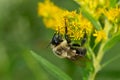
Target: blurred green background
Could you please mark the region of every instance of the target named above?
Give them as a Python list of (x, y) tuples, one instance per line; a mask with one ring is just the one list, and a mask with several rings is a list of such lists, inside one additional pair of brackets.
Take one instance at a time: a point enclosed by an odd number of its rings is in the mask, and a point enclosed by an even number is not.
[[(31, 54), (26, 51), (27, 50), (32, 50), (42, 56), (53, 64), (60, 68), (63, 71), (73, 78), (73, 80), (81, 80), (82, 76), (81, 75), (81, 68), (73, 63), (65, 59), (60, 59), (53, 54), (50, 48), (46, 48), (49, 43), (53, 35), (54, 31), (53, 31), (50, 29), (45, 28), (44, 23), (43, 25), (42, 18), (40, 17), (38, 17), (37, 10), (38, 2), (41, 0), (0, 0), (0, 80), (56, 80), (56, 78), (52, 76), (52, 75), (48, 73), (50, 71), (47, 71), (33, 58)], [(98, 74), (96, 80), (120, 80), (120, 59), (117, 59), (117, 60), (110, 64), (101, 71)], [(54, 3), (60, 7), (70, 10), (74, 10), (78, 8), (78, 5), (74, 2), (71, 0), (53, 0)], [(120, 54), (120, 43), (119, 43), (112, 48), (110, 50), (106, 52), (103, 62), (108, 60), (113, 57)]]

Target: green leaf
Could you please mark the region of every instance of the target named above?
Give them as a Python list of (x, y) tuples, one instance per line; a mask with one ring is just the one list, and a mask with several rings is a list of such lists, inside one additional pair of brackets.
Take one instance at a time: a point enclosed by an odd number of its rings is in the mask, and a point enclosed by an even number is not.
[(108, 40), (103, 49), (105, 52), (108, 48), (109, 49), (117, 43), (120, 42), (120, 32), (118, 33), (112, 37), (112, 38)]
[(110, 0), (110, 7), (115, 7), (116, 4), (118, 0)]
[(88, 12), (83, 9), (81, 9), (83, 16), (87, 18), (94, 26), (97, 30), (101, 30), (103, 28), (101, 26), (93, 16)]
[(41, 65), (49, 72), (51, 73), (49, 74), (51, 74), (59, 80), (72, 80), (69, 76), (62, 71), (57, 67), (52, 64), (48, 61), (35, 53), (36, 52), (31, 51), (31, 53), (36, 59), (37, 60), (38, 60)]
[(112, 62), (120, 58), (120, 55), (118, 55), (116, 56), (111, 59), (107, 61), (103, 64), (102, 63), (102, 68), (103, 68)]
[(80, 0), (73, 0), (79, 5), (80, 5)]

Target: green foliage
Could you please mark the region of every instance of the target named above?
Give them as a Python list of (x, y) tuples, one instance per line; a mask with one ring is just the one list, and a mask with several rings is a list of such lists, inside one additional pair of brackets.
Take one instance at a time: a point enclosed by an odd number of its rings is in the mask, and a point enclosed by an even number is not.
[[(73, 62), (66, 60), (60, 59), (53, 54), (51, 50), (51, 49), (45, 47), (49, 44), (54, 32), (49, 29), (45, 28), (41, 18), (39, 18), (37, 14), (37, 10), (38, 2), (43, 0), (0, 0), (0, 80), (54, 80), (58, 79), (63, 80), (71, 80), (71, 78), (74, 80), (81, 80), (82, 76), (81, 71), (84, 71), (85, 75), (88, 70), (93, 71), (95, 69), (91, 68), (91, 64), (88, 63), (87, 70), (85, 71), (78, 66), (79, 65), (72, 64)], [(120, 41), (119, 34), (116, 34), (116, 36), (112, 37), (106, 44), (103, 49), (105, 51), (107, 56), (105, 57), (102, 65), (105, 66), (109, 64), (109, 66), (105, 67), (103, 71), (99, 72), (98, 76), (95, 78), (98, 80), (108, 80), (112, 79), (113, 80), (119, 80), (120, 78), (120, 74), (119, 70), (120, 66), (119, 59), (120, 50), (119, 49), (120, 45)], [(53, 0), (51, 1), (55, 1), (57, 5), (61, 5), (62, 7), (67, 9), (70, 10), (74, 10), (79, 7), (77, 6), (75, 7), (76, 4), (71, 0)], [(100, 25), (99, 24), (87, 11), (83, 12), (84, 16), (90, 20), (96, 29), (100, 29)], [(114, 8), (114, 6), (117, 0), (111, 0), (111, 4)], [(88, 47), (88, 53), (94, 54), (93, 53), (95, 52), (92, 52), (90, 47)], [(26, 51), (26, 48), (34, 51), (38, 53), (39, 55), (33, 52)], [(94, 59), (90, 56), (95, 56), (93, 55), (87, 54), (89, 55), (89, 59)], [(88, 79), (85, 77), (89, 75), (87, 75), (83, 78)], [(57, 67), (53, 66), (57, 64)], [(116, 47), (113, 45), (117, 44)], [(113, 55), (112, 58), (111, 60), (111, 55)], [(118, 57), (113, 57), (113, 56), (117, 56)], [(69, 75), (71, 76), (69, 78), (68, 74)], [(114, 63), (110, 62), (114, 61)], [(54, 65), (52, 64), (50, 63), (54, 63)], [(112, 73), (114, 72), (115, 74)]]
[(112, 58), (107, 61), (103, 64), (102, 63), (102, 68), (106, 67), (107, 66), (111, 63), (115, 61), (120, 58), (120, 55), (114, 55), (116, 56)]
[(31, 54), (34, 56), (37, 61), (39, 61), (40, 64), (49, 72), (51, 72), (49, 73), (58, 79), (56, 80), (72, 80), (69, 76), (62, 71), (57, 67), (55, 66), (51, 63), (45, 59), (40, 56), (39, 56), (35, 53), (32, 51), (31, 50)]
[(108, 50), (109, 49), (115, 45), (116, 44), (120, 42), (120, 33), (116, 33), (118, 34), (114, 34), (116, 35), (114, 36), (110, 39), (108, 40), (104, 47), (104, 51)]
[(120, 0), (110, 0), (110, 7), (115, 7), (116, 3)]

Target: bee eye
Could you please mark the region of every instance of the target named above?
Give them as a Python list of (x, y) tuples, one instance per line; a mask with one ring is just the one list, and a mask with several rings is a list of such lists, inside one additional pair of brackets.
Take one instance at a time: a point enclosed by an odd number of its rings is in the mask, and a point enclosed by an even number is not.
[(55, 33), (53, 37), (51, 42), (52, 44), (57, 46), (59, 44), (63, 41), (62, 36), (58, 33), (59, 34)]

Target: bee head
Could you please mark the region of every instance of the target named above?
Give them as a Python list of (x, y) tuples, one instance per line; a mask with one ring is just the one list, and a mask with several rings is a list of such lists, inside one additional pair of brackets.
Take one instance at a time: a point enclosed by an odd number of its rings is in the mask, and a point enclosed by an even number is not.
[(55, 33), (51, 41), (51, 44), (57, 46), (58, 45), (63, 41), (62, 37), (63, 36), (58, 33)]

